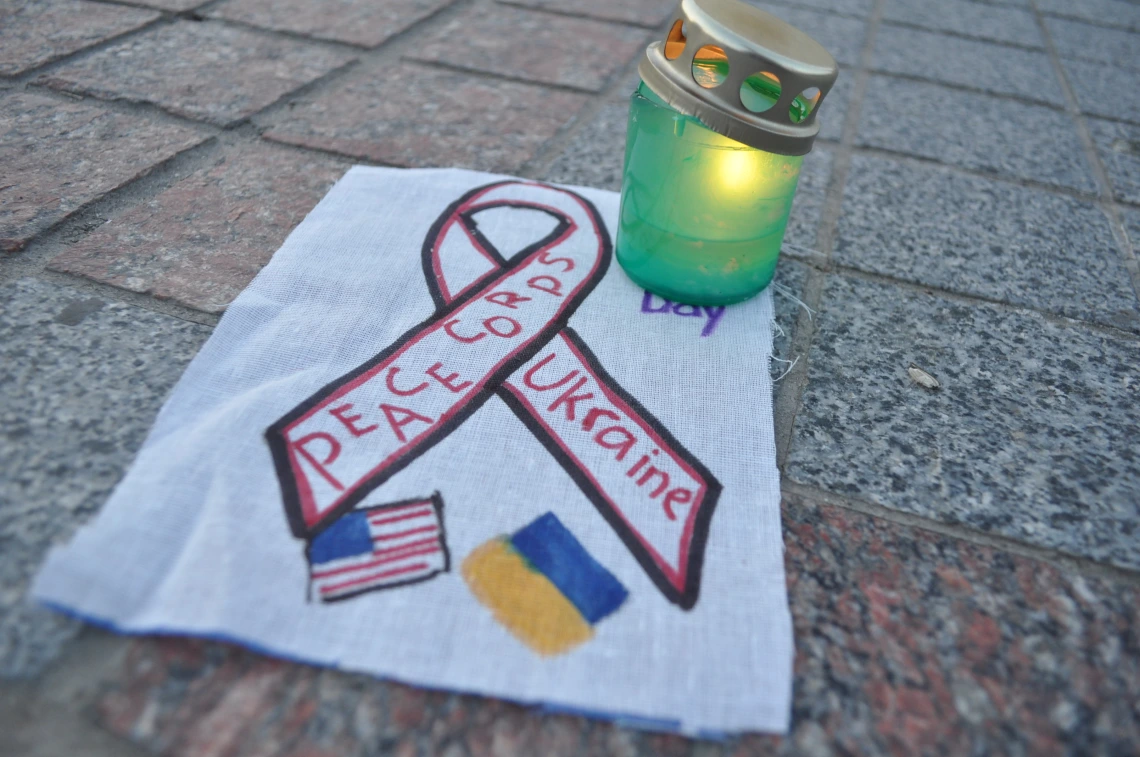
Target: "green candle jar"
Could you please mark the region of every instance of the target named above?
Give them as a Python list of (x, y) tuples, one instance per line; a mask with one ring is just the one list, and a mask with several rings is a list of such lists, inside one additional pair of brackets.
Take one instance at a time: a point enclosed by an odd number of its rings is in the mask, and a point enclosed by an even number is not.
[(750, 298), (767, 286), (773, 277), (804, 157), (780, 155), (752, 148), (709, 129), (697, 119), (673, 110), (643, 83), (631, 97), (631, 101), (616, 251), (617, 259), (632, 280), (644, 288), (676, 302), (699, 305), (731, 304)]
[(684, 0), (668, 40), (651, 44), (638, 69), (643, 81), (631, 96), (616, 252), (619, 263), (635, 284), (675, 302), (696, 305), (723, 305), (744, 301), (761, 291), (773, 278), (803, 160), (820, 128), (814, 112), (838, 74), (834, 61), (817, 43), (773, 16), (733, 0)]

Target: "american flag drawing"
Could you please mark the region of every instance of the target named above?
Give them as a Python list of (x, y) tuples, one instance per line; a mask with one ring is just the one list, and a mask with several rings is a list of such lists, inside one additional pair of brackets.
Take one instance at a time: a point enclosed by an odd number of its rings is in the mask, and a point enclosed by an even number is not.
[(307, 552), (310, 565), (311, 590), (324, 602), (335, 601), (369, 591), (388, 588), (426, 580), (450, 568), (442, 518), (442, 499), (437, 492), (430, 498), (411, 500), (358, 509), (341, 517), (310, 541)]

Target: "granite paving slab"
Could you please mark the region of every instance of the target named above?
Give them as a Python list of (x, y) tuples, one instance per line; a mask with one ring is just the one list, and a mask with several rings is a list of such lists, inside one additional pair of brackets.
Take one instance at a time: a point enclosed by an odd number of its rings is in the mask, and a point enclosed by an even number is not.
[(750, 4), (768, 12), (789, 23), (806, 33), (827, 49), (840, 65), (853, 66), (857, 64), (866, 33), (866, 23), (858, 19), (842, 17), (814, 10), (754, 0), (749, 0)]
[(1140, 32), (1140, 5), (1130, 0), (1037, 0), (1037, 6), (1042, 12), (1052, 15), (1083, 20), (1100, 25), (1130, 29)]
[(1100, 158), (1107, 172), (1116, 199), (1140, 205), (1140, 126), (1089, 118), (1086, 122)]
[(633, 58), (641, 53), (651, 39), (648, 30), (580, 18), (573, 18), (497, 4), (487, 6), (473, 6), (432, 30), (410, 54), (412, 58), (532, 82), (559, 85), (591, 92), (600, 92), (617, 72), (622, 71)]
[(206, 166), (148, 200), (111, 219), (49, 262), (49, 267), (163, 299), (171, 299), (195, 309), (213, 313), (222, 312), (266, 263), (291, 231), (317, 203), (348, 167), (347, 162), (279, 147), (255, 144), (225, 151)]
[(1140, 71), (1140, 34), (1116, 29), (1111, 29), (1065, 19), (1047, 18), (1046, 24), (1058, 54), (1062, 57), (1092, 61)]
[(271, 140), (332, 151), (372, 161), (403, 166), (454, 166), (516, 173), (588, 100), (580, 93), (547, 89), (529, 84), (478, 76), (412, 63), (398, 63), (357, 69), (316, 95), (297, 102), (270, 124), (265, 136)]
[[(837, 274), (827, 280), (810, 357), (810, 372), (786, 465), (786, 477), (893, 509), (1136, 570), (1140, 563), (1140, 459), (1134, 442), (1140, 419), (1139, 340), (996, 306), (964, 303), (913, 290)], [(941, 389), (925, 389), (907, 375), (912, 364), (938, 379)]]
[(616, 21), (656, 29), (672, 15), (678, 3), (674, 0), (627, 0), (617, 3), (606, 0), (497, 0), (509, 5), (583, 16), (605, 21)]
[(209, 16), (246, 23), (263, 28), (337, 41), (368, 47), (375, 47), (452, 3), (455, 0), (387, 0), (382, 3), (363, 3), (356, 0), (328, 0), (319, 4), (305, 0), (227, 0), (221, 4), (211, 7)]
[(870, 17), (874, 4), (874, 0), (779, 0), (779, 4), (783, 5), (807, 7), (836, 14), (859, 17)]
[(148, 10), (77, 0), (8, 0), (0, 8), (0, 76), (14, 76), (55, 60), (102, 41), (143, 26), (158, 18), (160, 14)]
[(832, 89), (819, 106), (817, 118), (820, 124), (819, 139), (825, 139), (832, 140), (837, 142), (841, 140), (843, 127), (854, 84), (855, 71), (841, 68), (838, 78)]
[(209, 333), (207, 328), (33, 279), (22, 279), (0, 288), (0, 460), (0, 605), (0, 676), (34, 676), (78, 629), (77, 622), (29, 603), (24, 593), (49, 546), (63, 541), (97, 511), (133, 457), (166, 394)]
[(884, 20), (963, 36), (1036, 48), (1043, 47), (1043, 39), (1032, 12), (1027, 8), (1017, 8), (965, 0), (888, 0), (884, 12)]
[(620, 192), (621, 185), (629, 108), (628, 101), (624, 99), (616, 102), (607, 102), (568, 142), (541, 177), (544, 181), (595, 187)]
[(189, 128), (156, 123), (147, 118), (110, 112), (89, 103), (61, 102), (58, 98), (22, 91), (0, 92), (0, 165), (4, 166), (0, 185), (0, 251), (19, 251), (33, 236), (55, 224), (83, 206), (145, 174), (161, 162), (203, 141), (204, 137)]
[(784, 503), (784, 522), (789, 598), (798, 638), (792, 726), (789, 737), (750, 736), (719, 742), (697, 742), (564, 715), (548, 715), (500, 701), (414, 689), (394, 683), (274, 661), (235, 647), (201, 641), (147, 638), (132, 642), (121, 671), (105, 683), (94, 708), (102, 726), (155, 752), (166, 754), (270, 754), (286, 757), (387, 754), (498, 755), (659, 755), (726, 756), (861, 754), (1124, 754), (1139, 737), (1135, 702), (1140, 698), (1137, 593), (1135, 587), (1063, 573), (1053, 566), (799, 498)]
[(783, 377), (791, 368), (791, 362), (800, 356), (792, 354), (791, 349), (797, 323), (803, 308), (804, 287), (810, 269), (807, 265), (784, 254), (778, 263), (772, 289), (776, 325), (773, 336), (773, 360), (770, 367), (772, 378), (777, 380)]
[(909, 154), (969, 169), (1071, 188), (1091, 193), (1096, 191), (1074, 123), (1069, 115), (1054, 109), (981, 94), (946, 88), (938, 85), (872, 75), (862, 108), (856, 144)]
[(1081, 110), (1085, 113), (1113, 119), (1140, 123), (1140, 87), (1136, 87), (1138, 75), (1136, 71), (1092, 62), (1064, 59), (1062, 65), (1076, 95)]
[(951, 291), (975, 295), (1140, 332), (1140, 308), (1107, 217), (1095, 204), (1039, 190), (1001, 183), (937, 167), (857, 155), (852, 160), (837, 235), (834, 259), (841, 264)]
[(1046, 53), (888, 25), (884, 25), (877, 33), (872, 65), (875, 70), (937, 81), (992, 93), (1012, 95), (1060, 107), (1064, 101), (1060, 86)]
[(114, 100), (152, 103), (178, 115), (226, 126), (237, 122), (277, 101), (282, 96), (353, 60), (349, 55), (300, 42), (209, 22), (180, 21), (141, 34), (65, 65), (39, 78), (36, 82), (56, 89)]
[(187, 12), (204, 5), (212, 0), (136, 0), (138, 5), (146, 6), (174, 13), (180, 13)]

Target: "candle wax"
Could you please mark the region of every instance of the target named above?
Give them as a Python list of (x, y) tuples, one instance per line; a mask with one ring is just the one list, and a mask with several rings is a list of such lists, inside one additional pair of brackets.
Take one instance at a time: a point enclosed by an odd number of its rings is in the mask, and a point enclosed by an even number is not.
[(728, 304), (745, 300), (762, 290), (772, 279), (799, 176), (803, 156), (784, 156), (751, 148), (708, 129), (696, 119), (671, 109), (643, 83), (631, 98), (631, 102), (616, 252), (619, 263), (634, 281), (650, 291), (677, 302), (700, 305)]

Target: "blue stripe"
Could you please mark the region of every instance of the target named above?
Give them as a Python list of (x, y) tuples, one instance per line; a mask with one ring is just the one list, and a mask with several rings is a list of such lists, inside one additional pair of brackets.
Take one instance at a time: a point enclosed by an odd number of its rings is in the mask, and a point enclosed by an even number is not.
[(589, 623), (594, 624), (619, 608), (628, 596), (627, 590), (610, 572), (593, 558), (552, 512), (548, 512), (513, 535), (510, 542), (540, 572), (545, 575), (578, 610)]

